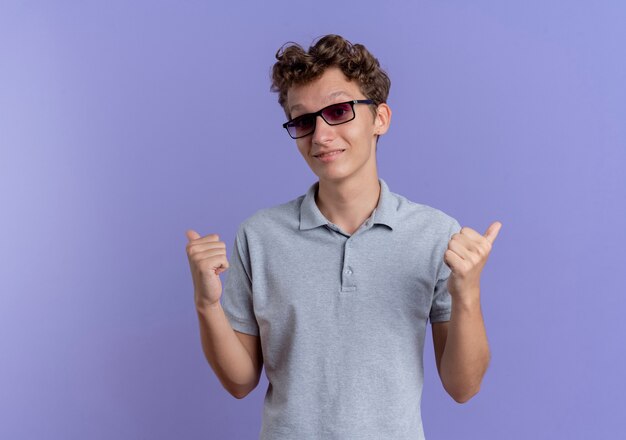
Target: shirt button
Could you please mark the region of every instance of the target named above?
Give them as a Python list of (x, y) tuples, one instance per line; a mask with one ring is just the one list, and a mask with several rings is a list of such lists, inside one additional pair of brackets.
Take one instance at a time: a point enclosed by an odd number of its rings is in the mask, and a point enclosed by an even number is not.
[(352, 274), (352, 271), (348, 269), (349, 270), (344, 271), (346, 272), (344, 273), (349, 275)]

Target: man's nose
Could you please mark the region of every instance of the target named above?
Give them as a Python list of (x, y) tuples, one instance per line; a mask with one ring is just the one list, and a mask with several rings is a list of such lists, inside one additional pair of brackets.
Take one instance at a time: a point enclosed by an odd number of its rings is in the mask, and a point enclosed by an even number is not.
[(326, 140), (332, 138), (334, 135), (334, 127), (330, 125), (325, 121), (321, 115), (317, 115), (316, 120), (315, 129), (313, 133), (312, 132), (313, 141), (322, 143)]

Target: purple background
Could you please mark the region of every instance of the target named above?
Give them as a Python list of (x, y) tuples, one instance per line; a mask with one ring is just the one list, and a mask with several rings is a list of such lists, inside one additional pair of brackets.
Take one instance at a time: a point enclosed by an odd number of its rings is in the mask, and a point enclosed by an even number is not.
[(244, 400), (235, 400), (221, 386), (202, 354), (187, 257), (185, 229), (219, 233), (230, 251), (238, 224), (258, 209), (287, 201), (303, 194), (315, 178), (281, 127), (284, 116), (269, 88), (269, 72), (276, 50), (288, 40), (307, 46), (318, 36), (334, 32), (368, 46), (391, 76), (392, 127), (378, 145), (379, 172), (393, 191), (442, 210), (482, 233), (496, 219), (504, 224), (482, 276), (482, 302), (493, 359), (479, 394), (465, 405), (456, 404), (444, 391), (435, 372), (430, 331), (425, 352), (424, 426), (428, 439), (610, 439), (624, 432), (625, 348), (626, 151), (626, 4), (622, 2), (466, 1), (372, 2), (211, 2), (210, 1), (1, 2), (0, 17), (0, 438), (109, 439), (250, 439), (258, 437), (266, 379)]

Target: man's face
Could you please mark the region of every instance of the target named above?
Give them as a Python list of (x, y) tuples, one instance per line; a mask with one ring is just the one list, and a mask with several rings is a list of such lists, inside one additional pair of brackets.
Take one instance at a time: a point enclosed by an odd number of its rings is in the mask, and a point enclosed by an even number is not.
[[(386, 104), (381, 104), (375, 118), (370, 105), (364, 104), (354, 104), (355, 119), (340, 125), (330, 126), (321, 117), (317, 116), (315, 131), (310, 135), (296, 139), (297, 147), (313, 172), (322, 180), (340, 181), (353, 176), (363, 177), (369, 173), (376, 174), (376, 162), (375, 158), (376, 136), (387, 131), (390, 117), (390, 111)], [(292, 119), (304, 114), (315, 112), (329, 105), (356, 99), (365, 99), (356, 82), (348, 80), (339, 68), (333, 67), (327, 69), (320, 78), (308, 84), (290, 88), (287, 95), (287, 106)], [(331, 155), (322, 155), (329, 152), (335, 152)]]

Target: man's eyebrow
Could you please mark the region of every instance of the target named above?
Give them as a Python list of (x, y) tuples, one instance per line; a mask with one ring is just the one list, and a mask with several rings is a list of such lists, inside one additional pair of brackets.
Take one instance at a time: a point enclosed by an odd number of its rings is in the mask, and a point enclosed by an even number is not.
[(327, 98), (327, 101), (331, 100), (331, 99), (336, 97), (337, 96), (344, 95), (348, 96), (348, 93), (342, 90), (331, 93)]
[[(348, 96), (348, 93), (342, 90), (339, 90), (328, 95), (326, 99), (324, 100), (327, 102), (338, 96), (344, 95)], [(290, 108), (290, 114), (292, 114), (294, 110), (301, 108), (302, 108), (302, 104), (296, 104)]]
[(301, 104), (297, 104), (293, 106), (290, 109), (290, 113), (293, 113), (294, 110), (299, 108), (303, 106), (299, 105)]

